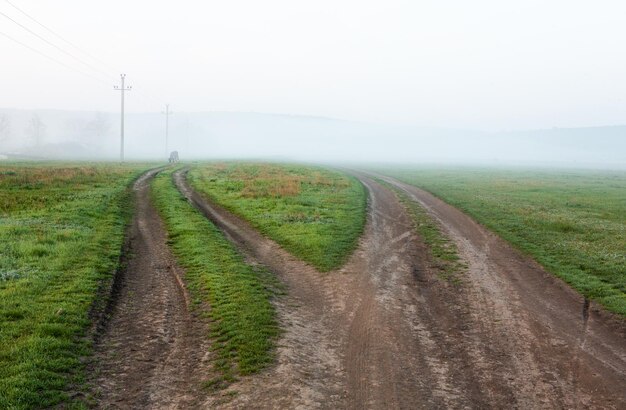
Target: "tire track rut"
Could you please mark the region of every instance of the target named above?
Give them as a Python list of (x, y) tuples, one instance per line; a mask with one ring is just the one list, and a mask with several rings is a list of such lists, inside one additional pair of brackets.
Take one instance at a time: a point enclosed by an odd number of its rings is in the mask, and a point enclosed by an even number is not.
[(192, 408), (199, 405), (200, 398), (205, 396), (200, 385), (210, 374), (210, 349), (206, 322), (188, 310), (189, 301), (182, 277), (184, 272), (177, 264), (167, 244), (167, 236), (163, 223), (150, 200), (150, 182), (160, 169), (156, 169), (148, 172), (138, 179), (133, 187), (136, 203), (136, 210), (130, 230), (127, 266), (118, 274), (118, 290), (110, 309), (111, 315), (97, 341), (93, 374), (94, 395), (100, 408), (156, 408), (161, 409)]
[(440, 224), (457, 245), (460, 255), (470, 268), (464, 289), (473, 327), (483, 329), (474, 337), (476, 346), (489, 339), (494, 354), (501, 355), (509, 364), (503, 373), (514, 393), (513, 398), (519, 408), (626, 408), (626, 322), (590, 302), (529, 258), (514, 249), (506, 242), (475, 222), (470, 217), (427, 192), (389, 177), (379, 177), (406, 192), (413, 200), (419, 202)]

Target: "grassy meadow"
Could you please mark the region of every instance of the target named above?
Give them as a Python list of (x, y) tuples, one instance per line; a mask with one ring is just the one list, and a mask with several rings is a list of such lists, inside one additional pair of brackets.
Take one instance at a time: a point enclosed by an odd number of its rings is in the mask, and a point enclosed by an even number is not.
[(89, 314), (97, 299), (100, 287), (110, 282), (118, 264), (126, 226), (132, 206), (128, 186), (147, 165), (16, 164), (0, 165), (0, 408), (30, 408), (49, 407), (68, 399), (66, 392), (71, 385), (80, 385), (83, 377), (81, 359), (90, 353), (90, 340), (86, 336), (92, 323)]
[(264, 234), (276, 241), (293, 254), (322, 271), (329, 271), (342, 265), (355, 247), (365, 224), (366, 193), (364, 187), (354, 178), (338, 172), (311, 166), (245, 163), (213, 163), (193, 167), (189, 173), (190, 183), (197, 191), (234, 213), (247, 220)]
[(263, 268), (246, 264), (242, 256), (215, 226), (183, 198), (172, 182), (172, 170), (159, 173), (152, 185), (152, 193), (155, 204), (165, 222), (168, 231), (170, 244), (180, 264), (186, 270), (185, 278), (195, 305), (199, 308), (210, 306), (205, 312), (210, 319), (210, 331), (217, 357), (215, 364), (221, 375), (209, 382), (211, 388), (219, 388), (232, 381), (238, 376), (257, 372), (272, 361), (275, 339), (279, 332), (274, 309), (270, 301), (281, 289), (276, 279)]
[(567, 282), (584, 295), (600, 303), (613, 312), (626, 316), (626, 171), (586, 171), (456, 168), (396, 168), (384, 170), (384, 173), (424, 189), (464, 211), (532, 257), (550, 271)]
[[(0, 165), (0, 408), (39, 408), (73, 404), (68, 392), (85, 389), (84, 365), (91, 351), (94, 312), (108, 301), (106, 291), (118, 266), (126, 227), (133, 210), (131, 184), (151, 164), (7, 163)], [(381, 168), (377, 170), (429, 191), (462, 210), (516, 246), (585, 295), (621, 315), (626, 315), (626, 172), (458, 168), (424, 168)], [(320, 167), (285, 164), (225, 162), (194, 164), (188, 173), (191, 185), (203, 195), (241, 217), (295, 255), (324, 272), (342, 266), (356, 245), (366, 219), (366, 190), (354, 177)], [(219, 376), (209, 381), (210, 388), (220, 388), (241, 376), (257, 372), (271, 363), (279, 330), (271, 300), (283, 291), (276, 279), (262, 267), (249, 265), (222, 233), (179, 194), (172, 181), (173, 167), (160, 172), (151, 185), (152, 198), (167, 227), (170, 245), (184, 271), (195, 308), (208, 317)], [(417, 231), (429, 247), (433, 264), (442, 279), (457, 284), (464, 269), (454, 246), (424, 209), (398, 190), (381, 182), (394, 191), (413, 219)]]

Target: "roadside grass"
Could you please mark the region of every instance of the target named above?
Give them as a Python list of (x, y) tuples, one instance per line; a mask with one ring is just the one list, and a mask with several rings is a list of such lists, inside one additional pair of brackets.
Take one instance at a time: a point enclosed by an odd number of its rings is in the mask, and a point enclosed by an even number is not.
[(98, 290), (111, 281), (118, 264), (131, 207), (130, 183), (147, 165), (128, 165), (42, 164), (14, 163), (0, 165), (0, 407), (13, 409), (50, 407), (69, 400), (68, 389), (80, 391), (84, 386), (83, 359), (91, 353), (91, 343), (88, 332), (92, 324), (90, 312), (96, 304), (102, 304)]
[(462, 275), (465, 271), (467, 267), (460, 259), (456, 245), (450, 240), (442, 230), (441, 226), (437, 223), (419, 203), (413, 200), (403, 191), (381, 179), (375, 180), (392, 191), (407, 210), (412, 219), (415, 228), (420, 237), (428, 247), (428, 251), (432, 259), (432, 264), (439, 278), (455, 285), (461, 284), (462, 280)]
[(157, 208), (165, 222), (169, 236), (169, 242), (177, 259), (186, 272), (185, 278), (195, 307), (199, 309), (208, 304), (204, 312), (210, 319), (210, 336), (213, 340), (217, 358), (214, 364), (221, 375), (208, 382), (208, 387), (215, 389), (224, 387), (241, 375), (247, 375), (258, 371), (273, 361), (275, 340), (279, 332), (271, 299), (282, 292), (281, 286), (275, 277), (263, 268), (246, 264), (243, 257), (214, 225), (183, 198), (172, 181), (172, 170), (158, 174), (152, 185), (152, 195)]
[(586, 297), (596, 301), (615, 313), (626, 316), (626, 172), (622, 171), (546, 170), (455, 168), (403, 168), (384, 170), (386, 174), (429, 191), (462, 210), (532, 257), (548, 270), (564, 280)]
[(351, 176), (319, 167), (298, 165), (261, 163), (236, 163), (228, 162), (205, 164), (193, 167), (189, 173), (189, 180), (195, 190), (251, 223), (258, 230), (274, 240), (294, 255), (324, 272), (340, 267), (355, 248), (364, 226), (366, 213), (366, 191), (360, 182)]

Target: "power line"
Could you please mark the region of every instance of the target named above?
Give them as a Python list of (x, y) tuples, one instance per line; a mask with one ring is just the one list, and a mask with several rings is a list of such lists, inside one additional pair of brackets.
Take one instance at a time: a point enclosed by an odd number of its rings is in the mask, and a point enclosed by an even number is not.
[(136, 95), (140, 98), (146, 103), (150, 105), (153, 109), (159, 110), (162, 105), (162, 103), (156, 101), (161, 101), (162, 99), (155, 95), (144, 90), (140, 87), (134, 86), (136, 87), (132, 90), (137, 93)]
[[(78, 51), (84, 54), (106, 66), (116, 71), (119, 71), (100, 59), (88, 53), (47, 26), (39, 21), (23, 10), (8, 0), (5, 0), (8, 4), (14, 8), (34, 22)], [(61, 49), (56, 45), (43, 38), (36, 33), (9, 17), (4, 13), (0, 12), (1, 14), (39, 38), (51, 45), (76, 59), (81, 62), (90, 66), (91, 68), (96, 69), (96, 68), (86, 63), (75, 56)], [(162, 104), (155, 101), (162, 99), (148, 92), (139, 89), (136, 90), (145, 101), (156, 107), (160, 107)], [(97, 71), (106, 74), (108, 79), (109, 75), (100, 70)]]
[[(104, 76), (108, 79), (114, 78), (108, 73), (93, 65), (56, 44), (1, 11), (0, 14), (12, 22), (44, 42), (72, 58), (80, 63)], [(67, 44), (82, 54), (103, 65), (113, 69), (110, 65), (85, 51), (50, 28), (36, 19), (26, 12), (8, 0), (5, 0), (9, 5), (53, 35)], [(0, 32), (0, 34), (22, 46), (46, 58), (71, 70), (91, 78), (101, 83), (110, 85), (100, 78), (75, 68), (23, 42), (18, 40), (7, 34)], [(161, 105), (155, 101), (161, 99), (146, 91), (136, 90), (140, 92), (140, 96), (152, 105), (157, 106)], [(130, 90), (130, 88), (125, 89), (123, 84), (121, 88), (115, 87), (117, 89), (122, 91), (122, 139), (121, 156), (122, 162), (124, 157), (123, 148), (123, 132), (124, 91)], [(123, 78), (121, 83), (124, 84)]]
[(26, 26), (20, 23), (1, 11), (0, 10), (0, 15), (2, 15), (14, 23), (30, 33), (46, 43), (62, 52), (83, 64), (98, 72), (107, 76), (107, 78), (110, 78), (108, 73), (106, 73), (98, 68), (84, 61), (78, 57), (60, 47), (46, 39)]
[(0, 34), (7, 38), (24, 47), (44, 57), (71, 70), (92, 78), (92, 79), (108, 86), (111, 85), (99, 78), (68, 65), (63, 62), (40, 51), (16, 39), (11, 36), (6, 34), (7, 33), (0, 32)]
[(36, 19), (26, 12), (8, 0), (5, 0), (8, 4), (30, 19), (49, 32), (66, 43), (71, 46), (78, 51), (103, 65), (108, 66), (108, 68), (114, 71), (118, 72), (119, 70), (113, 67), (102, 60), (85, 51), (56, 32)]

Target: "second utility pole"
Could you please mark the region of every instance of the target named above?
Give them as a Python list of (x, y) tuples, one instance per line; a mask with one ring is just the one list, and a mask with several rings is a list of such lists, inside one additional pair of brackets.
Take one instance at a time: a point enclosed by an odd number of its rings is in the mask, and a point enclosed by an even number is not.
[(120, 161), (124, 163), (124, 95), (125, 91), (131, 91), (132, 87), (125, 88), (124, 83), (126, 74), (121, 74), (121, 87), (115, 86), (114, 85), (114, 89), (121, 91), (121, 136), (120, 157)]
[(163, 113), (166, 117), (166, 121), (165, 126), (166, 124), (165, 131), (165, 159), (169, 158), (168, 145), (169, 122), (169, 117), (172, 113), (169, 109), (169, 104), (166, 104), (166, 109)]

